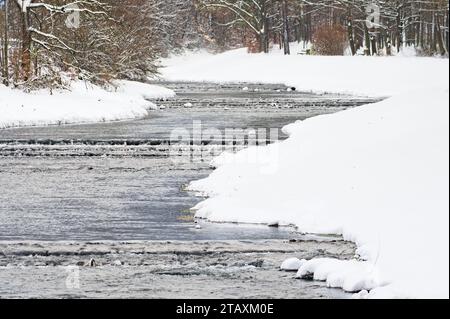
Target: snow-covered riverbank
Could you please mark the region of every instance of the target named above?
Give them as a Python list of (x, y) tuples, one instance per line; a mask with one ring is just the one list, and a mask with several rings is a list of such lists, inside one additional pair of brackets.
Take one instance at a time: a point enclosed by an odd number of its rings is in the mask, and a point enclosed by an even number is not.
[(174, 91), (157, 86), (137, 82), (125, 81), (116, 81), (117, 89), (108, 91), (96, 86), (81, 82), (74, 82), (70, 91), (54, 91), (52, 95), (47, 89), (27, 94), (19, 90), (8, 88), (0, 84), (0, 128), (27, 126), (37, 126), (67, 124), (104, 122), (140, 118), (148, 116), (148, 109), (156, 107), (146, 99), (167, 98), (175, 95)]
[(305, 263), (298, 275), (313, 272), (316, 279), (327, 280), (330, 286), (341, 287), (349, 291), (372, 290), (368, 297), (430, 297), (449, 298), (449, 156), (448, 87), (449, 83), (448, 60), (428, 58), (331, 57), (260, 55), (249, 55), (242, 49), (218, 55), (212, 55), (202, 52), (165, 60), (164, 78), (170, 80), (215, 81), (240, 81), (284, 83), (302, 90), (354, 93), (390, 97), (385, 101), (336, 114), (317, 117), (293, 124), (284, 129), (292, 136), (284, 142), (264, 148), (254, 148), (243, 151), (234, 156), (227, 155), (215, 160), (217, 169), (208, 179), (191, 183), (190, 188), (208, 194), (210, 198), (196, 206), (198, 216), (217, 221), (295, 224), (302, 232), (339, 233), (358, 244), (360, 255), (369, 262), (338, 262), (326, 259)]

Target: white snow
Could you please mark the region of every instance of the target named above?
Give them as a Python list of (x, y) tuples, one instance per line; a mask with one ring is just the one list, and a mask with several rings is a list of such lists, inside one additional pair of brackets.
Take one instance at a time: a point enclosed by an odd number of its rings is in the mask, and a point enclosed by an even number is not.
[(168, 66), (162, 72), (167, 80), (267, 82), (265, 83), (284, 83), (297, 89), (322, 92), (353, 93), (389, 97), (385, 101), (330, 115), (321, 116), (289, 125), (284, 130), (290, 134), (289, 140), (268, 146), (247, 149), (235, 155), (226, 154), (215, 160), (212, 165), (219, 168), (206, 179), (192, 183), (189, 188), (211, 196), (195, 207), (198, 217), (220, 222), (269, 223), (279, 219), (280, 224), (296, 224), (301, 232), (342, 234), (345, 239), (356, 242), (359, 254), (364, 261), (313, 260), (305, 264), (299, 272), (312, 272), (316, 279), (326, 280), (330, 286), (342, 288), (349, 291), (370, 290), (369, 297), (449, 298), (449, 292), (449, 89), (448, 59), (389, 57), (319, 57), (313, 56), (251, 55), (240, 49), (218, 55), (212, 55), (204, 52), (172, 58), (163, 62)]
[(285, 260), (280, 267), (281, 270), (284, 271), (298, 271), (307, 261), (303, 259), (301, 260), (297, 258), (290, 258), (286, 260)]
[(314, 280), (322, 281), (326, 281), (328, 287), (335, 288), (341, 288), (348, 292), (359, 292), (365, 290), (371, 290), (384, 284), (376, 279), (378, 279), (377, 271), (370, 262), (361, 262), (354, 260), (344, 261), (326, 258), (322, 259), (318, 258), (319, 259), (314, 259), (303, 264), (296, 275), (297, 278), (306, 278), (312, 275)]
[(385, 95), (389, 96), (401, 92), (412, 92), (424, 88), (443, 88), (448, 82), (446, 70), (448, 66), (448, 59), (400, 57), (367, 57), (359, 56), (351, 57), (301, 56), (297, 55), (285, 56), (277, 54), (270, 55), (264, 54), (248, 54), (246, 49), (239, 49), (216, 55), (201, 50), (196, 53), (172, 57), (161, 62), (166, 66), (161, 70), (163, 77), (168, 80), (239, 82), (282, 83), (302, 91), (353, 93), (375, 96)]
[(369, 292), (367, 290), (363, 290), (358, 293), (353, 294), (352, 299), (368, 299), (369, 296)]
[(20, 90), (8, 88), (0, 84), (0, 128), (27, 126), (37, 126), (80, 123), (86, 123), (111, 121), (140, 118), (148, 115), (148, 110), (157, 107), (146, 99), (170, 98), (176, 94), (172, 91), (158, 86), (129, 81), (119, 81), (115, 83), (118, 89), (108, 91), (100, 87), (79, 81), (71, 83), (71, 90), (62, 90), (54, 91), (52, 95), (48, 90), (26, 93)]

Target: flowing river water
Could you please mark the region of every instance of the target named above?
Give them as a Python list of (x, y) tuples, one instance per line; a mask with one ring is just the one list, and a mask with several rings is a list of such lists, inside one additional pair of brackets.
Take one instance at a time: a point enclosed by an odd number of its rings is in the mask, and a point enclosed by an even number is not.
[[(177, 97), (167, 100), (154, 101), (158, 106), (146, 119), (100, 124), (41, 127), (0, 130), (0, 298), (88, 298), (191, 298), (345, 298), (349, 296), (339, 290), (326, 288), (325, 284), (293, 279), (293, 274), (278, 272), (279, 265), (286, 258), (294, 256), (301, 258), (328, 257), (347, 259), (354, 255), (354, 246), (337, 237), (300, 235), (290, 228), (274, 228), (258, 225), (233, 225), (202, 222), (199, 230), (189, 209), (202, 199), (182, 189), (190, 181), (206, 177), (212, 171), (208, 164), (213, 155), (224, 149), (234, 151), (247, 145), (211, 138), (188, 142), (182, 149), (202, 150), (200, 158), (194, 160), (183, 152), (170, 156), (174, 144), (170, 137), (173, 130), (182, 129), (192, 131), (200, 124), (203, 130), (212, 129), (222, 132), (229, 128), (255, 129), (280, 128), (297, 120), (338, 111), (375, 101), (364, 97), (322, 95), (293, 91), (282, 85), (187, 83), (161, 83), (177, 92)], [(281, 140), (287, 137), (280, 130), (277, 134)], [(263, 143), (272, 142), (268, 133)], [(75, 275), (77, 285), (70, 284)]]

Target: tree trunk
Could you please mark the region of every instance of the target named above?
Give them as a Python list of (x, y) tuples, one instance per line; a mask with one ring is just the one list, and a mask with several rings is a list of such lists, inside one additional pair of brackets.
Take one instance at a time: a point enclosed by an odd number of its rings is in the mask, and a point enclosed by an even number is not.
[(442, 34), (441, 30), (440, 21), (439, 17), (436, 14), (435, 28), (436, 38), (438, 47), (441, 55), (446, 55), (446, 49), (444, 45)]
[(420, 48), (424, 49), (423, 48), (425, 47), (424, 42), (424, 24), (422, 20), (420, 23), (420, 25), (419, 40), (419, 44)]
[(398, 8), (396, 20), (397, 28), (397, 38), (396, 42), (397, 46), (397, 52), (401, 52), (400, 51), (403, 45), (403, 28), (401, 18), (401, 12)]
[(288, 11), (287, 2), (288, 1), (284, 0), (282, 5), (283, 21), (283, 38), (284, 54), (286, 55), (290, 55), (290, 45), (289, 30)]
[(369, 31), (366, 25), (364, 25), (364, 37), (365, 35), (364, 43), (365, 41), (364, 48), (364, 53), (366, 56), (370, 56), (371, 55), (370, 44), (370, 38)]
[(29, 81), (31, 74), (31, 33), (29, 30), (29, 17), (28, 10), (24, 10), (26, 11), (22, 13), (22, 37), (21, 60), (21, 66), (22, 76), (24, 81)]
[(348, 38), (351, 51), (351, 52), (353, 56), (356, 55), (356, 50), (354, 38), (353, 29), (353, 23), (352, 18), (350, 15), (348, 18), (347, 26)]
[(259, 50), (258, 49), (259, 53), (268, 53), (269, 49), (268, 51), (268, 35), (264, 32), (260, 32), (262, 33), (256, 34), (257, 42)]
[(294, 27), (295, 39), (296, 42), (299, 43), (300, 43), (302, 39), (301, 30), (301, 24), (302, 22), (300, 18), (298, 18), (300, 17), (296, 18), (296, 23)]
[(9, 84), (9, 64), (8, 49), (9, 45), (8, 40), (9, 35), (8, 34), (8, 4), (8, 0), (5, 0), (4, 9), (5, 10), (4, 14), (5, 14), (4, 18), (5, 22), (4, 37), (3, 58), (3, 71), (4, 83), (7, 87)]
[(269, 19), (264, 15), (264, 22), (263, 45), (263, 52), (265, 53), (269, 53), (270, 42), (269, 23)]
[(385, 39), (386, 55), (388, 56), (392, 55), (392, 48), (391, 39), (389, 35), (387, 35)]
[(433, 52), (433, 53), (437, 51), (437, 47), (436, 28), (435, 13), (433, 12), (432, 20), (431, 33), (431, 52)]
[(370, 34), (370, 38), (371, 52), (372, 55), (377, 55), (377, 40), (375, 36), (372, 31), (372, 34)]
[(444, 23), (446, 31), (444, 32), (446, 33), (445, 38), (445, 46), (447, 50), (447, 54), (449, 51), (449, 38), (450, 34), (449, 29), (449, 11), (447, 6), (447, 10), (445, 16), (445, 23)]

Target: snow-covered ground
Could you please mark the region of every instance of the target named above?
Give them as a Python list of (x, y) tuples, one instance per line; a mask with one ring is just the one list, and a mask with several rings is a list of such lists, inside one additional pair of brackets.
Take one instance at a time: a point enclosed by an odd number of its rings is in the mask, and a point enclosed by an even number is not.
[(107, 90), (81, 81), (72, 83), (71, 90), (62, 90), (54, 91), (52, 95), (48, 90), (43, 90), (26, 94), (22, 90), (11, 89), (0, 84), (0, 128), (27, 126), (35, 126), (113, 121), (145, 117), (148, 113), (148, 109), (157, 107), (147, 99), (172, 97), (175, 93), (170, 90), (157, 86), (131, 81), (117, 81), (115, 89)]
[(343, 93), (353, 93), (389, 97), (385, 101), (331, 115), (320, 116), (290, 125), (284, 129), (291, 135), (288, 140), (271, 146), (247, 149), (235, 155), (226, 154), (213, 161), (217, 169), (209, 178), (191, 183), (190, 188), (211, 196), (196, 207), (197, 216), (216, 221), (293, 224), (302, 232), (343, 234), (345, 238), (357, 242), (363, 262), (353, 261), (342, 262), (326, 259), (307, 262), (299, 269), (298, 276), (311, 275), (320, 280), (326, 280), (330, 286), (356, 292), (362, 290), (361, 297), (449, 298), (449, 292), (449, 66), (448, 59), (401, 57), (333, 57), (265, 55), (249, 55), (242, 49), (214, 55), (203, 52), (170, 58), (164, 62), (167, 67), (161, 71), (167, 80), (217, 81), (244, 81), (274, 83), (284, 83), (300, 90)]

